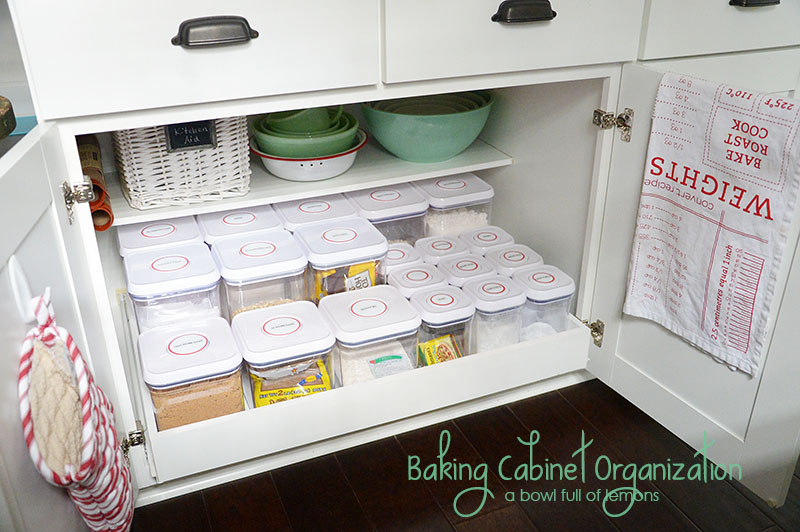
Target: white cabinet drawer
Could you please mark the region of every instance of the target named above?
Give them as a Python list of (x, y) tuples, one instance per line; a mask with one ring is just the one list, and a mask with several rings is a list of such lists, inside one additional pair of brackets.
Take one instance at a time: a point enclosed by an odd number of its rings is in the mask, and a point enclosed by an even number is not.
[(611, 2), (592, 0), (552, 0), (552, 8), (558, 14), (552, 21), (504, 24), (490, 20), (501, 0), (385, 0), (385, 62), (384, 81), (389, 83), (567, 66), (627, 61), (635, 58), (638, 45), (643, 5), (639, 0), (618, 0)]
[[(373, 84), (378, 82), (378, 3), (373, 0), (348, 0), (342, 3), (319, 0), (298, 0), (290, 2), (255, 0), (232, 0), (223, 4), (212, 0), (188, 0), (121, 2), (83, 1), (79, 8), (69, 2), (45, 2), (41, 0), (12, 0), (11, 4), (40, 118), (49, 119), (277, 94)], [(235, 15), (244, 17), (259, 36), (245, 43), (199, 48), (185, 48), (171, 43), (183, 20), (218, 15)]]
[(800, 44), (800, 3), (795, 0), (783, 0), (778, 6), (744, 7), (731, 6), (727, 0), (706, 1), (688, 0), (650, 0), (645, 16), (642, 45), (640, 59), (649, 59), (698, 55), (785, 46)]

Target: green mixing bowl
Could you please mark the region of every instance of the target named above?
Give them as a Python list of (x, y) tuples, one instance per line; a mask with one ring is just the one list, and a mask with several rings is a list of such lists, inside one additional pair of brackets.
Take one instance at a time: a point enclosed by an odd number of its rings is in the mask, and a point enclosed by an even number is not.
[(337, 106), (333, 115), (324, 107), (303, 109), (299, 110), (278, 112), (265, 115), (262, 120), (264, 125), (273, 128), (277, 128), (285, 132), (308, 132), (325, 130), (338, 120), (342, 112), (342, 106)]
[(269, 155), (280, 157), (295, 158), (303, 158), (320, 157), (341, 152), (345, 150), (351, 146), (358, 130), (358, 121), (352, 114), (344, 113), (349, 125), (346, 129), (331, 135), (303, 137), (282, 137), (254, 128), (255, 137), (260, 150)]
[(254, 123), (254, 129), (268, 135), (272, 135), (277, 137), (292, 138), (299, 138), (322, 137), (332, 135), (349, 128), (352, 125), (347, 117), (341, 116), (336, 123), (327, 129), (319, 131), (295, 133), (285, 132), (271, 126), (267, 123), (258, 121)]

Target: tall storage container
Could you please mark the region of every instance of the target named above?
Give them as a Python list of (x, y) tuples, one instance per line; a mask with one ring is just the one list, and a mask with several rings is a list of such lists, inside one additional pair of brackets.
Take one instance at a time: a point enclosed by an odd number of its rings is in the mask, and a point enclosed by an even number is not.
[(494, 265), (499, 274), (512, 277), (515, 271), (528, 266), (543, 264), (543, 259), (538, 253), (529, 247), (523, 244), (509, 244), (495, 247), (486, 252), (485, 257), (488, 261)]
[(303, 225), (324, 222), (331, 222), (357, 216), (355, 209), (342, 193), (307, 199), (284, 202), (273, 205), (275, 210), (285, 229), (294, 232)]
[(489, 251), (499, 247), (515, 243), (513, 237), (503, 229), (496, 226), (485, 226), (463, 232), (458, 236), (468, 247), (471, 253), (483, 256)]
[(412, 295), (410, 302), (419, 313), (422, 321), (418, 337), (418, 365), (425, 366), (470, 355), (472, 322), (475, 311), (474, 303), (460, 288), (450, 286), (421, 290)]
[(270, 205), (263, 205), (250, 208), (203, 214), (196, 217), (198, 226), (205, 242), (212, 246), (220, 238), (258, 231), (278, 229), (283, 226)]
[(415, 248), (420, 254), (424, 261), (431, 264), (436, 265), (443, 259), (448, 257), (463, 256), (469, 253), (468, 247), (456, 236), (433, 236), (418, 240), (415, 244)]
[(520, 328), (521, 312), (526, 300), (524, 288), (512, 279), (498, 275), (492, 278), (472, 280), (464, 284), (463, 291), (473, 299), (476, 309), (472, 332), (473, 352), (481, 352), (520, 342)]
[(417, 265), (406, 266), (392, 270), (389, 276), (389, 280), (388, 284), (398, 289), (404, 297), (409, 298), (418, 291), (436, 287), (442, 287), (447, 286), (448, 282), (444, 275), (435, 266), (425, 263)]
[(425, 235), (425, 217), (428, 207), (428, 202), (424, 196), (410, 184), (399, 184), (390, 186), (363, 190), (346, 194), (360, 216), (370, 221), (387, 239), (390, 243), (400, 241), (412, 244)]
[(193, 216), (187, 216), (160, 221), (126, 225), (117, 227), (117, 237), (120, 256), (125, 257), (131, 253), (148, 250), (165, 249), (175, 245), (203, 241), (200, 231)]
[(457, 235), (467, 230), (491, 224), (491, 210), (494, 191), (492, 187), (473, 173), (464, 173), (447, 177), (428, 179), (414, 184), (421, 191), (428, 201), (430, 206), (426, 219), (426, 236)]
[(521, 334), (523, 341), (549, 334), (565, 331), (568, 327), (568, 316), (570, 303), (575, 290), (575, 284), (571, 277), (556, 267), (542, 264), (521, 269), (516, 272), (513, 278), (525, 287), (527, 300), (522, 311), (521, 324)]
[(468, 254), (462, 256), (448, 257), (440, 261), (437, 267), (443, 274), (449, 284), (458, 287), (462, 287), (466, 282), (471, 280), (495, 277), (497, 273), (493, 265), (487, 260), (480, 256), (472, 254)]

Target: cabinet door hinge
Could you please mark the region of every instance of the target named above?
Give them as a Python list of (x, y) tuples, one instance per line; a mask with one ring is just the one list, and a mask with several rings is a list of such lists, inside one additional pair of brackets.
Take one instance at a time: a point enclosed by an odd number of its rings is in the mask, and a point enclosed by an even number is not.
[(145, 441), (144, 431), (141, 422), (137, 420), (136, 422), (137, 430), (129, 432), (127, 436), (120, 441), (120, 447), (127, 461), (130, 448), (134, 446), (144, 445)]
[(603, 340), (604, 334), (604, 322), (600, 320), (596, 320), (590, 323), (588, 320), (581, 320), (590, 330), (593, 342), (597, 347), (602, 347)]
[(621, 140), (625, 142), (630, 142), (634, 115), (634, 111), (627, 107), (622, 114), (616, 115), (612, 112), (608, 112), (601, 109), (594, 110), (593, 117), (593, 124), (602, 129), (610, 129), (615, 127), (619, 129)]
[(72, 185), (66, 180), (62, 183), (61, 187), (68, 215), (68, 221), (70, 225), (74, 222), (74, 207), (75, 203), (86, 203), (94, 200), (94, 195), (93, 186), (90, 179), (84, 175), (84, 182), (78, 184)]

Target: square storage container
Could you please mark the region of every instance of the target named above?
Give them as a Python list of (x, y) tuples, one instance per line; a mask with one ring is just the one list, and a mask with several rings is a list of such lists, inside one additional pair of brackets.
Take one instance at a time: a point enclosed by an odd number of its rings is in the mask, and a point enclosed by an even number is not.
[(522, 311), (521, 324), (521, 340), (528, 340), (542, 336), (567, 330), (569, 324), (568, 317), (571, 300), (575, 290), (575, 284), (572, 278), (555, 266), (545, 265), (537, 265), (518, 270), (512, 278), (525, 287), (527, 300)]
[(469, 251), (466, 245), (456, 237), (446, 236), (434, 236), (418, 240), (415, 244), (415, 248), (420, 254), (424, 262), (436, 265), (444, 258), (450, 257), (463, 256), (467, 255)]
[(467, 281), (495, 277), (497, 273), (493, 265), (482, 256), (471, 254), (460, 256), (448, 257), (441, 260), (437, 266), (446, 279), (449, 284), (458, 287), (462, 287)]
[(231, 319), (241, 312), (288, 302), (307, 299), (306, 280), (307, 261), (305, 252), (292, 234), (282, 229), (219, 238), (213, 245), (211, 251), (221, 275), (226, 302), (227, 314)]
[(357, 214), (352, 204), (341, 193), (313, 198), (279, 203), (272, 206), (286, 230), (294, 232), (301, 226), (308, 224), (332, 221), (355, 217)]
[(498, 273), (508, 277), (512, 277), (515, 271), (528, 266), (543, 264), (543, 259), (539, 254), (529, 247), (523, 244), (511, 244), (493, 248), (486, 252), (485, 257), (490, 263), (494, 265)]
[(514, 243), (514, 239), (511, 235), (501, 228), (496, 226), (486, 226), (463, 232), (458, 236), (467, 246), (471, 253), (483, 256), (488, 252), (498, 247), (509, 245)]
[(520, 334), (521, 312), (526, 300), (524, 289), (520, 284), (507, 277), (499, 275), (489, 279), (472, 280), (464, 284), (463, 291), (473, 299), (476, 309), (472, 330), (472, 352), (481, 352), (514, 344), (520, 342)]
[(388, 284), (397, 288), (404, 297), (409, 298), (418, 291), (436, 287), (443, 287), (448, 285), (447, 278), (433, 265), (425, 263), (421, 264), (401, 267), (393, 270), (389, 275)]
[(413, 244), (420, 238), (425, 237), (425, 217), (428, 207), (428, 202), (422, 194), (410, 184), (397, 184), (399, 185), (363, 190), (346, 194), (360, 216), (370, 221), (387, 239), (390, 243), (400, 241)]
[(167, 220), (119, 226), (117, 228), (117, 237), (120, 256), (125, 257), (131, 253), (139, 251), (161, 249), (167, 249), (177, 244), (197, 242), (203, 242), (202, 236), (193, 216), (187, 216)]
[(124, 258), (124, 266), (128, 288), (134, 307), (140, 332), (156, 327), (175, 323), (212, 317), (221, 315), (219, 288), (220, 275), (208, 247), (201, 242), (171, 246), (168, 250), (152, 250), (133, 253)]
[(458, 235), (464, 231), (491, 224), (491, 209), (494, 192), (492, 187), (473, 173), (464, 173), (447, 177), (430, 179), (418, 182), (414, 184), (422, 193), (428, 201), (430, 206), (426, 218), (426, 236)]
[(418, 251), (412, 246), (405, 242), (389, 243), (387, 253), (379, 268), (379, 284), (386, 284), (390, 273), (393, 269), (422, 263), (422, 258)]
[(199, 230), (206, 244), (212, 245), (220, 238), (258, 231), (280, 229), (282, 225), (270, 204), (250, 208), (203, 214), (196, 217)]
[(410, 302), (420, 315), (422, 320), (418, 337), (417, 357), (419, 366), (425, 366), (458, 358), (471, 354), (471, 330), (475, 307), (470, 297), (457, 287), (448, 286), (421, 290), (412, 295)]
[(307, 252), (309, 264), (307, 283), (310, 301), (318, 302), (327, 295), (366, 288), (377, 284), (377, 273), (388, 249), (387, 239), (365, 219), (356, 217), (328, 222), (301, 226), (294, 234)]
[(345, 386), (384, 377), (416, 368), (416, 354), (417, 334), (421, 321), (419, 315), (405, 298), (394, 288), (385, 284), (355, 292), (342, 293), (324, 298), (319, 304), (319, 308), (336, 336), (337, 342), (334, 352), (334, 384)]
[(160, 431), (244, 410), (243, 392), (240, 370), (242, 360), (227, 321), (217, 317), (150, 330), (140, 335), (138, 342), (144, 380), (150, 390), (157, 426)]
[(232, 331), (244, 359), (250, 377), (254, 406), (259, 407), (326, 391), (332, 389), (331, 352), (335, 343), (335, 337), (315, 305), (307, 301), (300, 301), (240, 314), (233, 318), (231, 325)]

